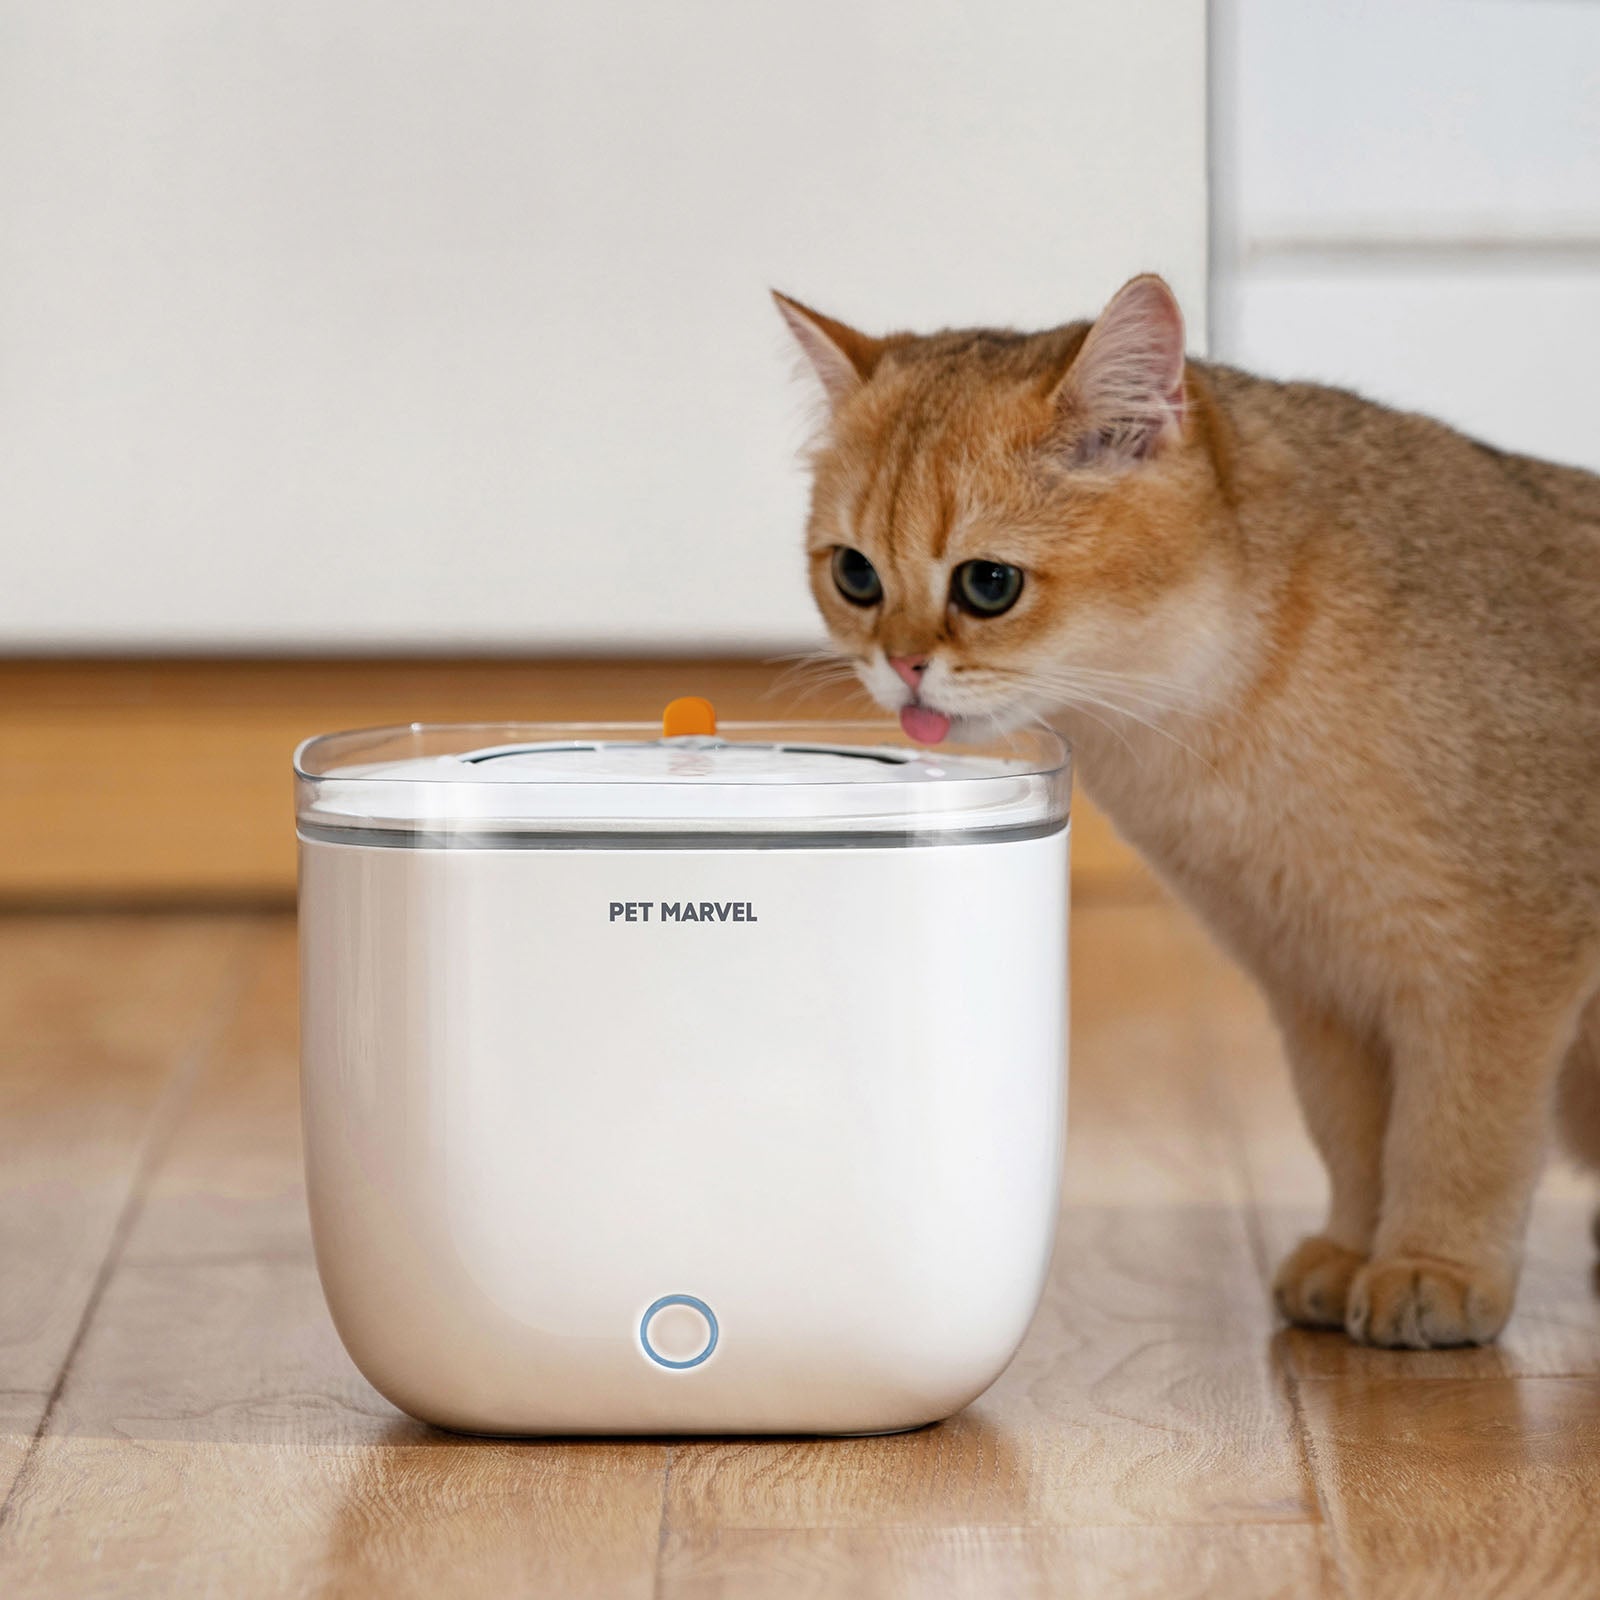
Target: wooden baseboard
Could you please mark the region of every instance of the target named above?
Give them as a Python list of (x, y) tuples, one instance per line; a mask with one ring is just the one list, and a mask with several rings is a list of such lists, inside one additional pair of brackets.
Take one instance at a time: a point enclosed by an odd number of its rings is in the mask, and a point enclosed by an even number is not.
[[(798, 696), (781, 685), (782, 668), (753, 660), (301, 660), (0, 660), (0, 901), (57, 904), (255, 901), (286, 903), (294, 893), (295, 859), (289, 757), (302, 737), (334, 729), (410, 721), (621, 720), (654, 718), (666, 700), (682, 693), (705, 693), (727, 719), (862, 714), (861, 702), (836, 689)], [(1082, 892), (1144, 895), (1151, 883), (1142, 866), (1080, 796), (1074, 818), (1074, 886)]]

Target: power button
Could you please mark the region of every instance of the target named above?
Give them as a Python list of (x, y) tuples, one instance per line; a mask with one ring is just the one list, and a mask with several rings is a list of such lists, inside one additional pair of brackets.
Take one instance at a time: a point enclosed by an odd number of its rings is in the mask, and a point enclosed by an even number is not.
[(646, 1309), (639, 1326), (639, 1340), (646, 1356), (661, 1367), (677, 1370), (692, 1368), (704, 1363), (716, 1348), (719, 1337), (718, 1320), (705, 1301), (688, 1294), (670, 1294), (658, 1298)]

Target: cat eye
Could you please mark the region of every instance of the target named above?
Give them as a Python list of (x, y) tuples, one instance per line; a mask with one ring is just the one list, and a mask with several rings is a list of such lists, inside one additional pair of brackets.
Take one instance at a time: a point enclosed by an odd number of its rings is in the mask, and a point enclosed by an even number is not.
[(836, 547), (832, 559), (832, 574), (835, 585), (841, 595), (853, 605), (868, 607), (876, 604), (884, 597), (880, 578), (870, 562), (860, 551), (847, 547)]
[(980, 559), (966, 562), (956, 568), (952, 578), (951, 596), (953, 603), (973, 616), (988, 618), (1003, 614), (1015, 604), (1022, 590), (1024, 575), (1020, 569), (1012, 565)]

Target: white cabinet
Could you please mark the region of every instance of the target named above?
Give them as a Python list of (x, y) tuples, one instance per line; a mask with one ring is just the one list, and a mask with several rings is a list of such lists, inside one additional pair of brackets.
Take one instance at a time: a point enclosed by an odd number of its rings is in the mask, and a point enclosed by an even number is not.
[(1277, 376), (1318, 378), (1436, 414), (1500, 445), (1600, 468), (1600, 430), (1594, 426), (1590, 376), (1600, 364), (1600, 6), (1553, 0), (1216, 0), (1213, 72), (1217, 219), (1216, 348), (1221, 357)]
[(416, 0), (0, 0), (7, 91), (0, 99), (0, 539), (0, 648), (763, 649), (811, 637), (799, 554), (805, 397), (765, 290), (770, 283), (870, 327), (992, 320), (1043, 325), (1093, 311), (1127, 274), (1153, 267), (1172, 277), (1203, 341), (1206, 243), (1204, 10), (1198, 0), (811, 1), (802, 7), (729, 0), (481, 0), (449, 5)]

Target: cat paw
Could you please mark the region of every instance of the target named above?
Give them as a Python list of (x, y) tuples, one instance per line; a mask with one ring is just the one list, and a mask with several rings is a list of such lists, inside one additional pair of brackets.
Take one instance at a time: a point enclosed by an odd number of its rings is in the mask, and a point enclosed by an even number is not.
[(1394, 1256), (1375, 1259), (1356, 1275), (1350, 1291), (1345, 1327), (1356, 1342), (1391, 1348), (1424, 1349), (1490, 1343), (1499, 1334), (1510, 1314), (1514, 1288), (1510, 1275), (1490, 1269), (1465, 1267), (1430, 1257)]
[(1281, 1315), (1292, 1324), (1313, 1328), (1342, 1328), (1346, 1325), (1347, 1304), (1351, 1283), (1366, 1261), (1363, 1256), (1319, 1234), (1305, 1238), (1278, 1267), (1273, 1286), (1274, 1300)]

